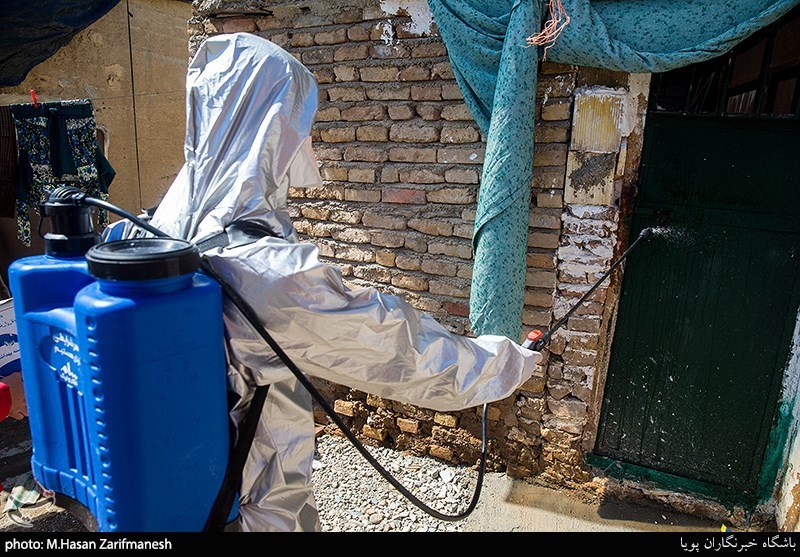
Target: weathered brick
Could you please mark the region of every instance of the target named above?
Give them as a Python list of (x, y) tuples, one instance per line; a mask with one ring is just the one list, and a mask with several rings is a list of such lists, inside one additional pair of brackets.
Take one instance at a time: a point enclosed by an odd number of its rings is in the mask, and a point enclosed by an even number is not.
[(377, 428), (367, 424), (362, 425), (362, 434), (370, 438), (375, 439), (379, 441), (384, 441), (388, 435), (388, 431), (384, 428)]
[(347, 401), (338, 399), (334, 401), (334, 411), (339, 414), (351, 417), (355, 416), (357, 402), (353, 401)]
[(356, 121), (383, 120), (385, 116), (385, 110), (383, 106), (353, 106), (341, 111), (341, 117), (343, 120)]
[(455, 276), (457, 272), (457, 266), (454, 264), (442, 261), (432, 260), (426, 259), (421, 262), (421, 270), (426, 273), (444, 276)]
[(524, 306), (522, 316), (522, 321), (524, 325), (543, 329), (550, 323), (551, 318), (551, 314), (549, 310), (544, 310), (540, 308), (532, 308), (528, 306)]
[(328, 128), (319, 130), (322, 141), (330, 143), (343, 142), (351, 142), (355, 140), (355, 128), (344, 128), (341, 127), (337, 128)]
[(413, 434), (418, 434), (420, 431), (420, 424), (419, 420), (407, 418), (398, 417), (396, 420), (397, 428), (406, 433)]
[(406, 120), (410, 119), (414, 117), (414, 111), (411, 105), (404, 104), (397, 104), (393, 105), (388, 105), (388, 113), (389, 117), (393, 120)]
[(426, 278), (413, 275), (403, 274), (397, 274), (392, 279), (392, 285), (401, 288), (418, 291), (426, 291), (428, 288), (428, 281)]
[(430, 69), (425, 66), (409, 66), (400, 71), (397, 78), (401, 81), (427, 81), (430, 77)]
[(571, 99), (551, 99), (541, 107), (541, 118), (544, 120), (568, 120), (571, 115)]
[(417, 253), (426, 253), (428, 249), (428, 244), (424, 236), (419, 235), (417, 236), (412, 236), (406, 237), (404, 247), (413, 251)]
[(527, 256), (527, 266), (543, 269), (555, 269), (556, 265), (556, 259), (553, 253), (529, 253)]
[(363, 17), (363, 11), (359, 8), (353, 8), (340, 11), (334, 15), (334, 23), (340, 24), (343, 23), (357, 23), (362, 21)]
[(537, 81), (537, 97), (541, 98), (570, 97), (574, 90), (575, 80), (569, 76), (561, 75), (541, 75)]
[(343, 82), (349, 82), (357, 80), (357, 73), (355, 68), (351, 66), (346, 66), (341, 65), (333, 67), (333, 70), (336, 81)]
[(453, 143), (457, 144), (477, 142), (480, 138), (480, 135), (477, 129), (469, 127), (443, 127), (441, 133), (441, 137), (440, 141), (443, 143)]
[(533, 184), (536, 189), (552, 189), (563, 190), (565, 177), (565, 169), (552, 169), (554, 170), (538, 167), (534, 172), (534, 177)]
[(543, 145), (536, 145), (534, 148), (534, 167), (545, 166), (562, 166), (566, 164), (567, 158), (567, 150), (566, 145), (560, 144), (547, 144)]
[(374, 252), (370, 250), (354, 246), (344, 246), (335, 248), (335, 257), (338, 259), (342, 259), (347, 261), (374, 262), (375, 258)]
[(324, 257), (335, 257), (335, 252), (334, 247), (324, 242), (317, 242), (317, 246), (319, 250), (319, 254)]
[(441, 85), (442, 97), (445, 100), (456, 100), (463, 99), (463, 96), (459, 87), (456, 83), (445, 83)]
[(363, 89), (356, 87), (343, 87), (329, 87), (324, 91), (328, 94), (330, 101), (334, 102), (341, 101), (351, 102), (352, 101), (362, 101), (366, 99), (366, 95)]
[(439, 254), (466, 259), (472, 259), (472, 248), (470, 244), (464, 243), (454, 243), (434, 242), (430, 242), (427, 247), (430, 254)]
[(320, 50), (309, 50), (302, 53), (301, 56), (302, 63), (308, 65), (330, 63), (334, 61), (334, 53), (330, 50), (318, 49)]
[(467, 204), (475, 202), (475, 193), (472, 189), (466, 188), (457, 188), (450, 187), (429, 191), (427, 194), (427, 200), (432, 203), (459, 204)]
[(395, 261), (396, 267), (406, 270), (419, 270), (421, 266), (421, 259), (417, 257), (404, 254), (397, 254)]
[(601, 319), (590, 317), (571, 317), (568, 321), (568, 326), (570, 330), (597, 333), (600, 329)]
[[(345, 191), (345, 200), (349, 201), (374, 203), (379, 202), (381, 198), (381, 194), (380, 190), (357, 189), (347, 188)], [(366, 219), (366, 213), (363, 218)]]
[(532, 287), (551, 288), (555, 288), (556, 282), (556, 273), (552, 270), (548, 270), (528, 269), (526, 272), (526, 286)]
[(437, 219), (421, 219), (417, 218), (408, 220), (408, 227), (423, 233), (436, 236), (448, 236), (452, 235), (453, 227), (451, 223)]
[(340, 230), (340, 225), (336, 225), (331, 223), (323, 222), (311, 222), (311, 226), (308, 233), (311, 236), (322, 238), (331, 237), (334, 232)]
[(442, 57), (447, 55), (446, 49), (443, 43), (439, 42), (418, 44), (413, 47), (411, 51), (411, 56), (414, 58)]
[(454, 455), (452, 449), (448, 447), (437, 445), (431, 445), (429, 448), (429, 454), (434, 457), (446, 461), (451, 461)]
[(361, 126), (356, 129), (356, 139), (359, 141), (365, 141), (380, 142), (388, 140), (388, 131), (386, 127), (380, 126)]
[(314, 36), (314, 42), (318, 45), (328, 45), (339, 44), (347, 42), (347, 34), (345, 28), (334, 29), (336, 30), (318, 32)]
[(370, 235), (370, 240), (372, 244), (383, 247), (394, 248), (403, 247), (405, 239), (402, 234), (396, 232), (374, 231)]
[(568, 74), (575, 73), (578, 67), (574, 65), (557, 63), (556, 62), (544, 61), (541, 65), (540, 74)]
[(399, 174), (397, 169), (393, 167), (389, 167), (385, 166), (381, 171), (381, 183), (395, 183), (399, 182)]
[(310, 12), (312, 13), (301, 13), (295, 17), (293, 22), (295, 28), (314, 27), (328, 25), (331, 23), (331, 19), (321, 14)]
[(409, 183), (428, 184), (443, 183), (445, 180), (443, 173), (425, 168), (417, 168), (409, 170), (399, 170), (399, 177), (401, 182)]
[(452, 168), (454, 169), (448, 169), (445, 173), (445, 180), (449, 183), (472, 184), (479, 184), (479, 176), (477, 171), (469, 169)]
[(384, 266), (391, 267), (395, 265), (396, 253), (389, 251), (377, 251), (376, 254), (376, 263)]
[(390, 149), (388, 155), (390, 161), (398, 162), (432, 163), (436, 162), (436, 149), (427, 148), (405, 148), (395, 147)]
[(344, 200), (344, 185), (324, 185), (326, 186), (306, 188), (305, 187), (304, 192), (305, 197), (309, 199), (321, 199)]
[(251, 33), (256, 31), (257, 27), (255, 20), (249, 17), (232, 17), (232, 18), (223, 18), (223, 28), (221, 31), (225, 33), (238, 33), (240, 32)]
[(333, 107), (328, 107), (318, 111), (316, 120), (319, 122), (338, 121), (341, 117), (341, 112), (339, 108)]
[(380, 228), (392, 230), (403, 230), (407, 228), (406, 219), (402, 217), (391, 215), (385, 215), (368, 211), (364, 213), (362, 220), (362, 224), (367, 227)]
[(359, 70), (361, 80), (365, 82), (390, 82), (398, 80), (399, 69), (394, 66), (371, 66), (369, 67), (364, 67)]
[(531, 288), (525, 290), (524, 303), (526, 305), (545, 308), (549, 308), (553, 306), (554, 299), (552, 290)]
[(442, 91), (441, 86), (436, 85), (424, 86), (412, 86), (410, 91), (412, 100), (419, 101), (431, 101), (442, 100)]
[(464, 164), (483, 164), (485, 150), (482, 148), (441, 148), (437, 150), (437, 162), (441, 163)]
[(383, 267), (373, 266), (356, 266), (353, 271), (354, 276), (360, 279), (390, 284), (392, 275), (390, 271)]
[(538, 228), (557, 229), (561, 229), (561, 210), (557, 211), (545, 208), (537, 208), (530, 211), (529, 218), (529, 226)]
[(436, 142), (439, 138), (439, 130), (432, 127), (423, 127), (413, 124), (393, 124), (390, 129), (389, 137), (391, 141), (422, 143), (427, 142)]
[(374, 41), (383, 41), (386, 45), (395, 41), (395, 33), (392, 24), (388, 21), (382, 21), (377, 23), (371, 28), (370, 39)]
[(301, 33), (295, 33), (292, 37), (290, 42), (292, 46), (297, 47), (306, 47), (315, 45), (314, 38), (312, 33), (303, 32)]
[(345, 148), (344, 155), (344, 160), (349, 161), (380, 162), (386, 161), (388, 157), (386, 150), (372, 147), (349, 146)]
[(551, 190), (547, 191), (539, 192), (536, 195), (537, 203), (537, 207), (559, 208), (563, 207), (563, 195), (561, 191), (557, 190)]
[(396, 45), (378, 44), (380, 45), (375, 45), (370, 48), (370, 54), (372, 58), (379, 59), (394, 59), (408, 57), (409, 53), (408, 49), (400, 45)]
[(367, 59), (369, 54), (368, 46), (364, 44), (348, 44), (337, 48), (333, 54), (333, 61), (339, 62), (344, 61), (360, 60)]
[(323, 208), (311, 206), (305, 206), (301, 208), (303, 216), (310, 219), (324, 220), (328, 219), (330, 214), (330, 210)]
[(455, 78), (451, 65), (446, 61), (442, 61), (434, 64), (431, 70), (431, 79), (441, 79), (450, 80)]
[(549, 125), (537, 125), (535, 130), (536, 140), (538, 144), (551, 143), (567, 143), (569, 136), (568, 122), (564, 122), (565, 125), (558, 125), (563, 122), (556, 122)]
[(350, 169), (348, 173), (348, 177), (349, 181), (359, 183), (375, 183), (375, 169), (368, 169), (358, 168), (356, 169)]
[(441, 117), (441, 107), (437, 105), (421, 103), (416, 106), (416, 112), (423, 120), (430, 121), (439, 120)]
[(268, 16), (264, 17), (261, 17), (254, 19), (258, 30), (263, 31), (275, 29), (279, 28), (282, 24), (278, 19), (273, 16)]
[(414, 23), (405, 20), (396, 26), (397, 39), (418, 38), (426, 36), (427, 31)]
[(457, 427), (458, 423), (458, 420), (456, 416), (439, 412), (434, 415), (434, 423), (435, 423), (451, 428)]
[(366, 96), (372, 100), (408, 100), (411, 95), (409, 86), (395, 86), (393, 87), (371, 87), (366, 89)]
[(446, 310), (448, 314), (453, 315), (464, 317), (468, 317), (470, 312), (469, 307), (466, 303), (445, 301), (446, 302), (442, 302), (442, 307)]
[[(328, 68), (315, 68), (312, 72), (316, 79), (319, 84), (323, 84), (332, 83), (335, 81), (335, 76), (332, 69)], [(325, 93), (323, 90), (321, 93)]]
[(426, 204), (426, 198), (425, 191), (421, 190), (406, 188), (387, 188), (382, 191), (382, 201), (386, 203), (415, 204)]
[(473, 237), (474, 229), (474, 225), (470, 224), (455, 224), (453, 227), (453, 235), (458, 237), (470, 239)]
[(336, 167), (325, 167), (321, 169), (321, 175), (324, 180), (339, 181), (347, 181), (348, 171), (346, 168)]
[(363, 229), (355, 228), (344, 228), (344, 229), (331, 230), (331, 235), (335, 240), (356, 243), (370, 243), (370, 236), (369, 232)]
[(335, 222), (350, 224), (357, 224), (360, 222), (364, 212), (359, 211), (345, 210), (332, 210), (330, 214), (330, 219)]
[(428, 286), (429, 291), (433, 294), (451, 296), (451, 297), (468, 298), (469, 296), (469, 288), (460, 284), (456, 284), (440, 280), (430, 280)]
[(369, 27), (361, 26), (354, 26), (347, 29), (347, 36), (350, 41), (359, 42), (366, 41), (370, 40), (370, 34), (371, 30)]
[(444, 107), (441, 112), (441, 116), (444, 120), (453, 121), (469, 121), (473, 120), (471, 113), (465, 104), (459, 104)]

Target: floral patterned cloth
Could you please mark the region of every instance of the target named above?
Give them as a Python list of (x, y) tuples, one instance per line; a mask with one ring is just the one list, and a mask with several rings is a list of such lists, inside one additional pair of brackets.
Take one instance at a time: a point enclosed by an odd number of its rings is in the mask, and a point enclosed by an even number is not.
[[(19, 173), (17, 191), (17, 215), (18, 239), (28, 247), (31, 242), (31, 226), (27, 211), (32, 208), (40, 215), (40, 205), (47, 200), (51, 191), (62, 185), (77, 187), (89, 195), (104, 200), (108, 199), (108, 188), (116, 173), (98, 148), (93, 107), (90, 100), (82, 99), (47, 103), (11, 105), (17, 136), (19, 159)], [(106, 210), (99, 210), (98, 215), (98, 226), (105, 227), (108, 223)]]

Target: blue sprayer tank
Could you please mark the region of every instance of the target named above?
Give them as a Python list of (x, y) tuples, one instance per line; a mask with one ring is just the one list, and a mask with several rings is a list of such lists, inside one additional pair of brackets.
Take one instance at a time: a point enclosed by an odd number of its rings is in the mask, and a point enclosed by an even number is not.
[(46, 242), (48, 254), (20, 259), (9, 267), (10, 286), (14, 300), (33, 449), (31, 470), (43, 487), (75, 500), (90, 511), (100, 532), (202, 531), (225, 475), (230, 449), (221, 288), (215, 281), (198, 272), (200, 260), (197, 248), (189, 242), (160, 238), (142, 238), (94, 244), (84, 256), (74, 254), (85, 247), (59, 249), (59, 238)]

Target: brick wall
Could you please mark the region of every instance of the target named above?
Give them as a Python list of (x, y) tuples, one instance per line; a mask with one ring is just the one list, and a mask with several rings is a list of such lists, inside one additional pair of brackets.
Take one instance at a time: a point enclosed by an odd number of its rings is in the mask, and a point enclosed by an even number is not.
[[(258, 34), (289, 50), (315, 74), (320, 87), (320, 108), (312, 135), (325, 187), (290, 191), (291, 214), (302, 239), (319, 245), (322, 260), (339, 267), (351, 286), (371, 286), (400, 296), (456, 333), (470, 334), (467, 315), (472, 264), (471, 238), (485, 142), (464, 103), (436, 27), (421, 27), (414, 9), (428, 9), (422, 0), (397, 13), (385, 13), (377, 0), (342, 0), (326, 3), (294, 2), (195, 2), (196, 15), (188, 24), (192, 49), (210, 34), (243, 31)], [(615, 94), (625, 96), (628, 76), (584, 71), (576, 67), (543, 62), (537, 91), (535, 167), (532, 189), (523, 329), (548, 328), (604, 272), (618, 248), (619, 193), (633, 172), (625, 174), (624, 141), (619, 141), (611, 155), (610, 187), (596, 191), (609, 177), (588, 173), (569, 157), (589, 157), (595, 147), (570, 142), (576, 87), (617, 79)], [(488, 417), (492, 448), (489, 466), (521, 477), (541, 473), (557, 482), (590, 479), (583, 457), (596, 425), (604, 344), (615, 299), (604, 286), (555, 339), (542, 369), (513, 398), (490, 405)], [(362, 438), (461, 463), (474, 464), (480, 452), (480, 415), (474, 410), (444, 415), (325, 384), (320, 387), (336, 409)], [(638, 167), (638, 157), (629, 155), (630, 168)]]

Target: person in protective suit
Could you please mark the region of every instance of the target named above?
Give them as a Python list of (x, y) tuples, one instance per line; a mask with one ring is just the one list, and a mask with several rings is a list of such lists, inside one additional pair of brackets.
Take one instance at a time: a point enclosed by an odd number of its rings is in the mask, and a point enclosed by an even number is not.
[[(316, 245), (300, 242), (287, 209), (288, 188), (305, 188), (323, 185), (309, 139), (318, 106), (318, 87), (311, 72), (286, 51), (267, 40), (249, 33), (212, 36), (202, 44), (188, 67), (185, 164), (154, 213), (150, 224), (172, 236), (198, 243), (238, 221), (254, 222), (268, 229), (271, 234), (245, 245), (208, 249), (204, 254), (216, 272), (255, 310), (268, 332), (304, 373), (380, 397), (440, 411), (456, 411), (507, 398), (530, 377), (542, 356), (504, 337), (487, 335), (474, 338), (452, 334), (436, 321), (399, 298), (371, 288), (349, 289), (337, 268), (320, 262)], [(246, 531), (319, 531), (320, 524), (312, 487), (312, 462), (315, 445), (311, 395), (254, 330), (232, 303), (224, 302), (229, 388), (239, 397), (230, 414), (237, 427), (246, 413), (256, 385), (271, 385), (243, 473), (237, 528)]]

